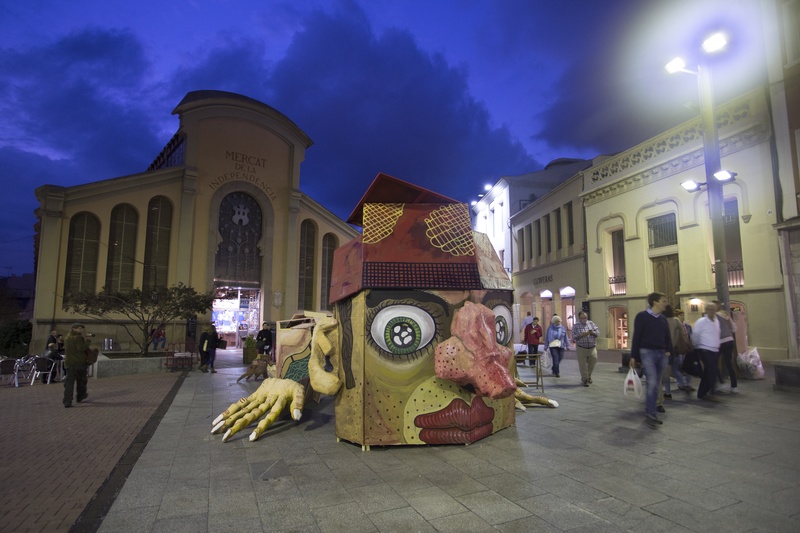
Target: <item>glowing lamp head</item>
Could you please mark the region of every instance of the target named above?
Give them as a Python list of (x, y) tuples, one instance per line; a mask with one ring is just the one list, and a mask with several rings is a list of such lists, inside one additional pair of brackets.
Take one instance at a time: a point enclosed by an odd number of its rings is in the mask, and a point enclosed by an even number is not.
[(726, 47), (727, 43), (727, 39), (724, 33), (719, 32), (712, 35), (705, 40), (702, 45), (703, 48), (706, 53), (714, 53), (718, 52), (722, 50)]

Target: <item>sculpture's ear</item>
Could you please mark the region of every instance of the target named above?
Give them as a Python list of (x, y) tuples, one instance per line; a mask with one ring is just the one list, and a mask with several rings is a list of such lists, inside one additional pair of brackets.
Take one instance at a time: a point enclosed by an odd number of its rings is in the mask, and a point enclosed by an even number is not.
[(341, 387), (342, 382), (339, 377), (340, 347), (339, 340), (338, 321), (331, 317), (323, 317), (316, 322), (312, 336), (311, 345), (311, 355), (308, 367), (311, 386), (315, 391), (328, 395), (335, 395)]

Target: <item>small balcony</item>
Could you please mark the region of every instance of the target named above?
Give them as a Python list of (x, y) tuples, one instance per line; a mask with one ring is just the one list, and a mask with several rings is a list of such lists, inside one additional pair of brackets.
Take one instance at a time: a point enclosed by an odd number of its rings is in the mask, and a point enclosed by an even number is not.
[[(728, 281), (728, 286), (734, 288), (739, 288), (744, 286), (744, 276), (743, 261), (735, 261), (727, 263)], [(711, 265), (712, 274), (716, 273), (715, 265)]]
[(622, 275), (618, 276), (609, 277), (610, 293), (612, 295), (624, 295), (627, 293), (626, 276)]

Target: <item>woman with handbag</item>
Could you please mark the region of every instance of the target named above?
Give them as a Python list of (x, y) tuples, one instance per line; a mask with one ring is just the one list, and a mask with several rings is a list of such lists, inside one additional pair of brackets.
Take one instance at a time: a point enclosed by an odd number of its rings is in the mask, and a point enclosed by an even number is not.
[(560, 377), (559, 366), (565, 349), (570, 350), (570, 345), (567, 330), (562, 324), (560, 316), (554, 315), (551, 320), (551, 325), (548, 327), (545, 338), (545, 345), (549, 351), (552, 359), (553, 377)]

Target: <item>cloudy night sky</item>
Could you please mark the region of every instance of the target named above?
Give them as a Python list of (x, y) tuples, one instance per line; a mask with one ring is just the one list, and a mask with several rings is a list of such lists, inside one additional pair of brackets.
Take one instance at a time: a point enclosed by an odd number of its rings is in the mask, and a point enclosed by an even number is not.
[(693, 54), (709, 31), (724, 29), (731, 33), (731, 47), (714, 71), (718, 102), (764, 82), (759, 0), (187, 0), (122, 2), (115, 0), (0, 0), (0, 182), (6, 195), (0, 219), (0, 276), (33, 271), (34, 190), (45, 183), (68, 186), (143, 172), (179, 127), (171, 112), (188, 91), (213, 89), (235, 92), (262, 101), (287, 115), (314, 141), (301, 168), (301, 190), (342, 218), (346, 218), (376, 174), (381, 171), (466, 202), (499, 177), (535, 171), (559, 157), (591, 158), (624, 150), (696, 115), (697, 85), (692, 75), (668, 75), (662, 67), (674, 56)]

